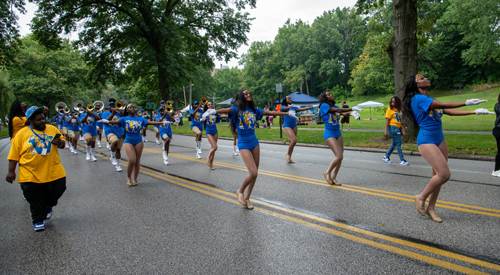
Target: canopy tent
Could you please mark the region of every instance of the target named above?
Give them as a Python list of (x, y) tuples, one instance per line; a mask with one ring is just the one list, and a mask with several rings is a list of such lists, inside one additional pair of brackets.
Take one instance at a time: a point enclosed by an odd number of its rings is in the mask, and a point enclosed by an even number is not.
[(368, 119), (372, 120), (371, 113), (371, 107), (381, 107), (385, 105), (382, 103), (380, 103), (372, 101), (368, 101), (363, 103), (357, 105), (357, 106), (362, 108), (365, 107), (369, 107), (370, 109), (370, 118)]
[[(292, 101), (294, 105), (309, 105), (318, 104), (319, 102), (319, 100), (315, 98), (305, 94), (301, 93), (297, 91), (293, 93), (288, 95), (288, 96), (292, 98)], [(282, 97), (281, 99), (274, 102), (272, 103), (277, 104), (281, 104), (281, 103), (283, 99)]]
[(223, 101), (215, 104), (215, 106), (227, 106), (231, 105), (231, 102), (235, 100), (233, 98), (229, 98), (229, 99)]

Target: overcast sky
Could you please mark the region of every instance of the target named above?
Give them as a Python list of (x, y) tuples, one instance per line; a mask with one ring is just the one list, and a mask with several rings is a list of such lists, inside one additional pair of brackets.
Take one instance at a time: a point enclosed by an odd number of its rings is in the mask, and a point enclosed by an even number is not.
[[(247, 10), (254, 19), (251, 23), (251, 29), (248, 34), (249, 44), (241, 46), (238, 50), (238, 55), (245, 53), (248, 49), (250, 44), (254, 41), (272, 41), (278, 32), (278, 29), (284, 25), (289, 17), (293, 23), (299, 19), (312, 24), (315, 18), (319, 16), (325, 11), (334, 9), (338, 7), (353, 7), (357, 0), (289, 0), (285, 1), (281, 0), (257, 0), (257, 8)], [(24, 36), (31, 32), (28, 25), (37, 8), (33, 3), (27, 3), (26, 8), (28, 12), (24, 15), (20, 15), (19, 23), (21, 35)], [(222, 61), (215, 60), (214, 62), (216, 67), (220, 67), (221, 64), (231, 67), (239, 66), (237, 59), (232, 59), (227, 65)]]

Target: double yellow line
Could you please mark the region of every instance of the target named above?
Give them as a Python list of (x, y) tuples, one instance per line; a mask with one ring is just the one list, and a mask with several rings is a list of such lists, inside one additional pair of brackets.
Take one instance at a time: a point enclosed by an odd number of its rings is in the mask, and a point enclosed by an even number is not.
[[(364, 187), (345, 184), (341, 186), (334, 186), (327, 184), (322, 180), (320, 180), (270, 171), (259, 169), (259, 174), (306, 183), (332, 188), (336, 188), (359, 193), (360, 193), (393, 199), (414, 203), (414, 196), (405, 194), (387, 191)], [(495, 217), (500, 218), (500, 210), (494, 209), (451, 202), (438, 200), (436, 205), (439, 207), (465, 212)], [(247, 167), (227, 163), (214, 161), (214, 165), (243, 171), (247, 171)], [(185, 155), (169, 153), (169, 157), (174, 157), (196, 162), (205, 163), (206, 160), (187, 156)], [(144, 148), (144, 151), (160, 154), (164, 151), (153, 150), (155, 149)]]
[[(267, 208), (255, 207), (254, 211), (266, 214), (298, 224), (343, 238), (390, 252), (425, 262), (431, 264), (466, 274), (489, 274), (474, 269), (407, 250), (405, 248), (413, 248), (425, 253), (430, 253), (466, 263), (498, 271), (500, 271), (500, 265), (495, 264), (443, 250), (399, 239), (352, 226), (333, 221), (319, 217), (256, 200), (251, 200), (254, 204), (266, 207)], [(177, 177), (164, 174), (145, 167), (141, 167), (141, 173), (215, 198), (240, 206), (238, 202), (235, 194), (212, 187)], [(372, 240), (375, 239), (394, 244), (390, 245)], [(127, 161), (122, 161), (122, 165), (126, 165)], [(367, 237), (361, 237), (353, 234), (363, 235)], [(400, 248), (393, 245), (403, 246), (404, 248)]]

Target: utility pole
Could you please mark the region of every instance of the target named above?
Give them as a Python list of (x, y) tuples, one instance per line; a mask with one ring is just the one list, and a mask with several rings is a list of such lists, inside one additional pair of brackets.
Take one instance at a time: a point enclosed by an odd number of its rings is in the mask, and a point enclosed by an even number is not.
[(189, 104), (191, 107), (192, 101), (192, 85), (190, 80), (189, 91)]
[[(186, 105), (187, 101), (186, 103), (186, 95), (185, 88), (183, 85), (183, 89), (184, 99), (185, 105)], [(183, 106), (185, 107), (187, 106), (185, 106)]]

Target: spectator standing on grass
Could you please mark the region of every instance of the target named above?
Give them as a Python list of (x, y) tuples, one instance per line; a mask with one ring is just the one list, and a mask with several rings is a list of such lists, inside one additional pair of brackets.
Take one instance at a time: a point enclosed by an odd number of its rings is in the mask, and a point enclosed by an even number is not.
[[(343, 130), (343, 124), (346, 123), (348, 124), (348, 132), (350, 129), (350, 118), (349, 120), (350, 115), (349, 113), (345, 113), (342, 117), (341, 121), (341, 125), (340, 130)], [(345, 100), (343, 100), (342, 103), (342, 108), (349, 108), (349, 106), (347, 105)]]
[(493, 130), (493, 134), (496, 140), (497, 146), (497, 153), (495, 159), (495, 164), (494, 169), (492, 173), (492, 176), (500, 177), (500, 93), (498, 96), (498, 102), (495, 104), (494, 109), (496, 116), (496, 118)]
[(399, 155), (400, 161), (400, 165), (410, 165), (404, 158), (402, 150), (402, 143), (401, 126), (406, 128), (402, 119), (401, 102), (401, 98), (395, 96), (390, 99), (390, 107), (387, 109), (385, 118), (386, 118), (384, 137), (387, 138), (390, 134), (392, 142), (391, 145), (386, 153), (383, 157), (383, 160), (388, 163), (392, 163), (390, 157), (395, 147), (396, 147)]
[[(270, 127), (269, 116), (265, 116), (265, 119), (267, 127), (268, 128)], [(265, 111), (269, 111), (270, 110), (268, 106), (266, 104), (264, 108)]]

